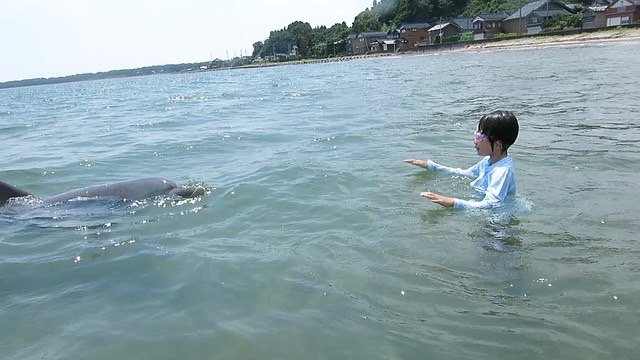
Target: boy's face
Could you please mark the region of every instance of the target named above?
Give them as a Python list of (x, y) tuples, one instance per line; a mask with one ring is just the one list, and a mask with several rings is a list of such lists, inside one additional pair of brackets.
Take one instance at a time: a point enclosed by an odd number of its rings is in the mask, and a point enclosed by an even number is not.
[[(487, 156), (492, 155), (492, 147), (489, 138), (485, 135), (476, 130), (474, 134), (474, 143), (478, 156)], [(494, 150), (496, 147), (494, 142), (494, 144)]]
[(491, 149), (491, 142), (488, 137), (480, 132), (476, 128), (476, 132), (473, 133), (473, 144), (475, 145), (478, 155), (483, 156), (493, 155), (493, 152), (496, 151), (499, 147), (498, 145), (499, 141), (493, 142), (493, 151)]

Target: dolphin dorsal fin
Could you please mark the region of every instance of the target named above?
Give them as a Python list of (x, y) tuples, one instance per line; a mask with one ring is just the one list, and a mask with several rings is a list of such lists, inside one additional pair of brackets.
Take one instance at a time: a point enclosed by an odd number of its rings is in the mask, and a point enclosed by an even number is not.
[(14, 198), (22, 197), (31, 195), (31, 194), (14, 186), (0, 180), (0, 206), (5, 204), (9, 199)]

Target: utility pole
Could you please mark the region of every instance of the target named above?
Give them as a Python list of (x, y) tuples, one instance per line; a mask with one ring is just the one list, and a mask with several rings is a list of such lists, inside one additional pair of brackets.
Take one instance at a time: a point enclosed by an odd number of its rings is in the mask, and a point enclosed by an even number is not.
[(522, 6), (520, 3), (519, 10), (519, 22), (518, 20), (519, 27), (518, 32), (519, 30), (519, 35), (522, 35), (523, 30), (522, 29)]
[(543, 23), (543, 27), (545, 26), (549, 19), (549, 1), (551, 0), (546, 0), (546, 14), (545, 21)]

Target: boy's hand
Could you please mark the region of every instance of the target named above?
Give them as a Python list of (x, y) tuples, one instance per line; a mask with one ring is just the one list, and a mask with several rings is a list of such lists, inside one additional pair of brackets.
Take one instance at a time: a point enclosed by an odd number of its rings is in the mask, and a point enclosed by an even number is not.
[(426, 160), (414, 159), (407, 159), (403, 161), (405, 162), (416, 166), (418, 166), (423, 168), (427, 168), (427, 162)]
[(432, 202), (440, 205), (446, 207), (453, 207), (454, 205), (454, 198), (448, 197), (427, 191), (428, 192), (421, 192), (420, 195), (428, 199)]

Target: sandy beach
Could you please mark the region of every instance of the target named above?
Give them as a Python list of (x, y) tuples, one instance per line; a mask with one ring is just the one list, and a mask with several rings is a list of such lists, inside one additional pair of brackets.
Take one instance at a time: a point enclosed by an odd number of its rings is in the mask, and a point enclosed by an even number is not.
[(615, 41), (640, 41), (640, 29), (636, 28), (631, 29), (627, 28), (623, 29), (616, 29), (568, 35), (555, 35), (530, 37), (490, 42), (485, 42), (477, 44), (471, 44), (463, 48), (457, 49), (451, 51), (462, 50), (478, 50), (482, 49), (491, 50), (499, 50), (529, 48), (535, 48), (555, 46), (563, 46), (590, 43), (597, 43)]

